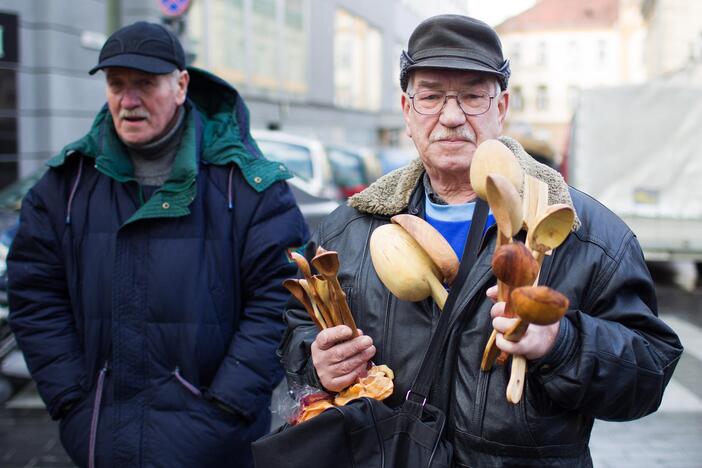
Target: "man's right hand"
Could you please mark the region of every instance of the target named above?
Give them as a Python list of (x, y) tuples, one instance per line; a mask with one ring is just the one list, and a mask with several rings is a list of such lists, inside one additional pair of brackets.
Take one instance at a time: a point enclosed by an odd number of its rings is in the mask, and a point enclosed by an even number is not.
[(352, 339), (352, 332), (350, 328), (344, 325), (340, 325), (320, 331), (311, 346), (312, 360), (320, 381), (327, 390), (334, 392), (338, 392), (352, 385), (360, 377), (364, 377), (367, 373), (367, 364), (376, 353), (376, 349), (371, 338), (362, 334)]

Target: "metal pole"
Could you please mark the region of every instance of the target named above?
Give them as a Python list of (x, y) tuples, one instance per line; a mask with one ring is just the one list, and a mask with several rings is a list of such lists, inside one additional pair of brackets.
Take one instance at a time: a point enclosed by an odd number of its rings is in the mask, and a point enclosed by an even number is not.
[(122, 0), (107, 0), (107, 28), (106, 35), (110, 35), (122, 26), (121, 9), (122, 5), (121, 4)]

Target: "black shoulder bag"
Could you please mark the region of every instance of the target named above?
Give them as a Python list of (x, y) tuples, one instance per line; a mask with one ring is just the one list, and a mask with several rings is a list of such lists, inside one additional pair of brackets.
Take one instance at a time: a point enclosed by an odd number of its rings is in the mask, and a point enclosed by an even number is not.
[[(256, 468), (400, 468), (415, 467), (420, 468), (451, 467), (453, 446), (443, 438), (445, 419), (443, 411), (427, 402), (434, 375), (449, 333), (450, 316), (458, 295), (457, 291), (449, 296), (417, 375), (404, 403), (399, 408), (390, 408), (381, 401), (368, 398), (353, 400), (344, 406), (330, 408), (310, 420), (291, 427), (285, 426), (253, 443), (252, 447)], [(476, 259), (488, 212), (487, 203), (478, 200), (462, 261), (454, 285), (454, 290), (459, 289), (465, 281)]]

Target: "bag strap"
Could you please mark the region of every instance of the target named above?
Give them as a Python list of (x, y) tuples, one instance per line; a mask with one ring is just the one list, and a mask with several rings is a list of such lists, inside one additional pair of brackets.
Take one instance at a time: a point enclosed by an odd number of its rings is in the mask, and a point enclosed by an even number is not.
[(420, 403), (421, 405), (412, 405), (414, 414), (421, 415), (421, 410), (426, 402), (438, 364), (443, 357), (442, 352), (449, 335), (452, 312), (455, 306), (459, 292), (466, 280), (478, 256), (478, 252), (489, 210), (488, 204), (479, 198), (476, 203), (470, 229), (467, 237), (463, 255), (457, 275), (453, 283), (435, 331), (432, 336), (429, 346), (425, 354), (416, 377), (406, 396), (406, 403)]

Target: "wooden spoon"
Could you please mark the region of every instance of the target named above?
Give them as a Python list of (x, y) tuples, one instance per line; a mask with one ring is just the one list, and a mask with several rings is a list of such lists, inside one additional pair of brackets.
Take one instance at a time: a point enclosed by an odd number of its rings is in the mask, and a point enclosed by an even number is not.
[[(542, 325), (546, 325), (557, 322), (563, 317), (568, 308), (569, 302), (564, 295), (546, 286), (518, 287), (511, 292), (510, 301), (524, 325), (523, 329), (519, 331), (521, 337), (530, 322)], [(506, 397), (509, 402), (516, 404), (520, 401), (522, 396), (526, 371), (526, 359), (522, 356), (514, 356), (512, 362), (512, 369), (506, 391)], [(506, 333), (504, 338), (511, 339)]]
[(507, 237), (511, 238), (521, 230), (523, 223), (522, 199), (517, 190), (507, 178), (499, 174), (492, 174), (487, 176), (486, 183), (486, 191), (487, 199), (499, 230)]
[(317, 327), (321, 330), (327, 328), (326, 324), (319, 311), (314, 308), (310, 299), (303, 287), (299, 284), (299, 280), (295, 279), (286, 279), (283, 283), (283, 285), (303, 306)]
[(413, 215), (405, 214), (392, 216), (391, 221), (403, 227), (410, 235), (425, 251), (441, 272), (443, 282), (448, 285), (452, 284), (458, 271), (459, 265), (459, 260), (455, 252), (446, 239), (430, 224), (421, 218)]
[(520, 192), (523, 182), (523, 172), (514, 154), (502, 143), (498, 140), (493, 139), (482, 142), (476, 149), (471, 162), (470, 171), (470, 179), (472, 188), (481, 199), (487, 200), (486, 180), (488, 175), (495, 174), (500, 174), (507, 178), (516, 189)]
[(510, 300), (513, 308), (520, 317), (525, 321), (539, 325), (548, 325), (559, 321), (564, 315), (568, 308), (569, 304), (568, 298), (561, 293), (547, 286), (526, 286), (514, 289), (511, 293)]
[(560, 246), (571, 232), (575, 216), (574, 210), (568, 204), (556, 204), (548, 206), (541, 216), (535, 221), (534, 225), (528, 233), (527, 242), (530, 249), (535, 252), (535, 256), (538, 262), (543, 261), (543, 256), (548, 252)]
[(324, 278), (329, 286), (330, 297), (330, 301), (334, 309), (338, 312), (343, 323), (351, 328), (354, 336), (358, 336), (357, 328), (344, 293), (338, 280), (337, 274), (340, 267), (340, 263), (338, 253), (334, 251), (327, 251), (320, 248), (317, 254), (312, 260), (312, 265)]
[[(520, 242), (502, 245), (496, 250), (493, 256), (492, 263), (493, 271), (496, 277), (504, 283), (508, 288), (515, 288), (533, 284), (538, 274), (538, 265), (529, 250)], [(481, 369), (485, 371), (490, 370), (501, 350), (496, 346), (496, 331), (492, 332), (484, 351), (481, 363)], [(505, 307), (505, 316), (511, 315), (510, 302), (507, 299)]]
[(409, 234), (404, 228), (395, 224), (386, 224), (375, 229), (371, 235), (370, 244), (370, 249), (372, 261), (379, 278), (392, 294), (401, 300), (414, 302), (423, 300), (430, 296), (434, 299), (439, 309), (443, 309), (448, 293), (439, 280), (441, 274), (438, 268), (424, 250)]
[[(575, 215), (574, 210), (567, 204), (556, 204), (547, 207), (543, 213), (534, 222), (527, 236), (528, 243), (540, 267), (546, 253), (560, 246), (571, 232)], [(514, 356), (512, 362), (511, 376), (507, 388), (507, 400), (515, 404), (521, 400), (526, 369), (526, 359), (522, 356)], [(517, 341), (524, 335), (529, 323), (520, 317), (515, 322), (511, 328), (504, 333), (505, 338), (512, 341)]]
[(324, 309), (321, 305), (321, 300), (315, 299), (319, 295), (315, 292), (314, 292), (308, 281), (304, 279), (297, 280), (299, 284), (307, 294), (308, 298), (309, 298), (315, 314), (322, 318), (321, 322), (326, 324), (327, 327), (331, 327), (335, 326), (333, 318), (328, 311)]

